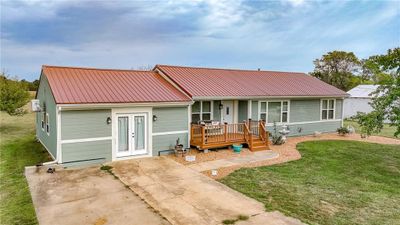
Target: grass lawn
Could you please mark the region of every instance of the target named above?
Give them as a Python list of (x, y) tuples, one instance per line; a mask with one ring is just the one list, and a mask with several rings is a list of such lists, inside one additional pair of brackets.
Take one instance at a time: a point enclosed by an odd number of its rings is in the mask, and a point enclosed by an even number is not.
[(0, 224), (17, 224), (21, 225), (28, 224), (37, 224), (36, 217), (31, 198), (27, 182), (24, 175), (24, 167), (37, 164), (38, 162), (49, 161), (49, 156), (44, 148), (40, 144), (35, 141), (34, 134), (34, 114), (32, 113), (19, 117), (12, 117), (5, 113), (0, 112), (0, 138), (1, 136), (0, 149)]
[[(392, 127), (387, 124), (385, 124), (383, 129), (382, 129), (380, 133), (374, 134), (374, 135), (387, 137), (394, 138), (396, 138), (396, 137), (394, 137), (395, 129), (396, 131), (395, 127)], [(344, 126), (347, 127), (349, 125), (353, 126), (355, 128), (356, 132), (356, 133), (360, 133), (361, 130), (359, 124), (357, 122), (349, 120), (345, 120), (344, 122)], [(400, 135), (399, 137), (397, 137), (398, 138), (400, 138)]]
[(263, 203), (268, 211), (277, 210), (289, 216), (297, 218), (306, 223), (317, 224), (400, 224), (400, 146), (375, 144), (352, 141), (311, 141), (300, 143), (297, 147), (302, 155), (302, 159), (278, 165), (254, 168), (244, 168), (236, 171), (220, 181), (232, 188)]

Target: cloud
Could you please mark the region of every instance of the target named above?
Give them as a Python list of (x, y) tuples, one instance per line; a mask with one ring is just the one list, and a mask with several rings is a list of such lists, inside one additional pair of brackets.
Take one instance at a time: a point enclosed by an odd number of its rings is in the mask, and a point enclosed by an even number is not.
[(297, 6), (301, 6), (301, 5), (305, 4), (305, 0), (287, 0), (291, 5), (297, 7)]
[(313, 69), (312, 61), (328, 51), (337, 49), (349, 51), (353, 51), (363, 57), (384, 52), (389, 48), (398, 45), (400, 25), (399, 14), (400, 10), (398, 2), (312, 1), (227, 1), (223, 0), (169, 1), (82, 1), (75, 0), (45, 1), (7, 1), (1, 1), (2, 34), (1, 39), (1, 67), (6, 69), (13, 75), (18, 75), (31, 79), (37, 78), (41, 64), (47, 64), (120, 68), (134, 68), (145, 65), (160, 63), (168, 64), (225, 67), (254, 69), (258, 68), (307, 72)]

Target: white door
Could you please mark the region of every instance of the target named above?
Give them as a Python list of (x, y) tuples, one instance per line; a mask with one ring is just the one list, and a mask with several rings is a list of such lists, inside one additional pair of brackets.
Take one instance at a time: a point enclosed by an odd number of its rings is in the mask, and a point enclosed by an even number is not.
[(233, 123), (233, 112), (234, 108), (233, 105), (233, 101), (222, 101), (223, 108), (222, 113), (222, 122), (225, 122), (231, 124)]
[(132, 156), (132, 155), (147, 154), (147, 114), (143, 113), (137, 114), (121, 114), (117, 115), (118, 126), (117, 129), (117, 157)]

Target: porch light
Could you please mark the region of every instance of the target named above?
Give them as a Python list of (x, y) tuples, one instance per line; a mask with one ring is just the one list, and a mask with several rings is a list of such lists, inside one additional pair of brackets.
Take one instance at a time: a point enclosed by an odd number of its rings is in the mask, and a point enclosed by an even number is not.
[(154, 122), (158, 120), (156, 119), (158, 119), (156, 115), (153, 115), (153, 120)]
[(110, 117), (107, 117), (106, 122), (107, 124), (111, 124), (112, 121)]
[(219, 105), (219, 110), (222, 110), (223, 108), (223, 104), (221, 102)]

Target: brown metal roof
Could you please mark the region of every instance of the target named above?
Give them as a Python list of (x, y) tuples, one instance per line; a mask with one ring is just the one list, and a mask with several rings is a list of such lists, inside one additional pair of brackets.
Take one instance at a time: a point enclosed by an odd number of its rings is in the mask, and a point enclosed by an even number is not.
[(160, 75), (156, 72), (152, 71), (119, 70), (109, 69), (77, 68), (73, 67), (43, 66), (42, 71), (47, 78), (57, 104), (75, 104), (98, 103), (133, 103), (156, 102), (188, 102), (192, 100), (167, 81)]
[(289, 72), (264, 71), (252, 70), (241, 70), (189, 67), (160, 65), (154, 67), (164, 73), (188, 94), (192, 97), (231, 97), (270, 96), (294, 96), (299, 97), (303, 96), (308, 97), (314, 96), (345, 97), (347, 93), (314, 77), (303, 73)]

